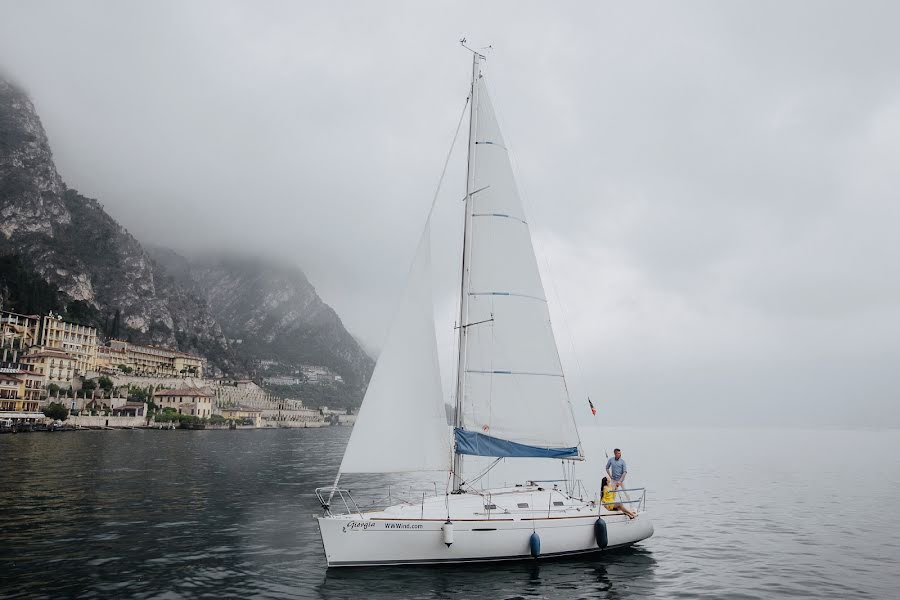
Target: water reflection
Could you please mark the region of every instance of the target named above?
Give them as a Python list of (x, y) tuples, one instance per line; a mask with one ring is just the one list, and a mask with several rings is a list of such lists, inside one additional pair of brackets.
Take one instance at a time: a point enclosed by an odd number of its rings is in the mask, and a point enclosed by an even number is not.
[[(789, 483), (767, 486), (761, 497), (758, 482), (774, 474), (771, 455), (758, 449), (777, 445), (785, 431), (701, 431), (617, 430), (615, 439), (630, 450), (636, 482), (652, 482), (649, 505), (658, 533), (636, 548), (584, 558), (480, 565), (327, 570), (314, 516), (322, 513), (313, 489), (332, 482), (350, 430), (332, 427), (324, 430), (171, 432), (86, 432), (0, 436), (0, 598), (321, 598), (517, 598), (772, 597), (893, 598), (900, 583), (896, 567), (900, 520), (873, 519), (869, 511), (835, 511), (835, 492), (821, 488), (839, 473), (854, 472), (855, 484), (866, 490), (869, 506), (892, 507), (900, 480), (900, 433), (790, 431), (791, 446), (779, 446), (780, 465), (790, 466)], [(417, 483), (407, 478), (360, 478), (347, 480), (348, 486), (361, 492), (383, 492), (385, 484), (401, 487)], [(704, 500), (702, 510), (685, 510), (685, 494)]]
[(410, 567), (334, 568), (328, 570), (318, 590), (321, 597), (333, 599), (356, 598), (465, 598), (482, 597), (506, 599), (544, 597), (588, 598), (643, 598), (653, 595), (657, 563), (651, 552), (644, 548), (636, 547), (604, 553), (581, 559), (563, 558), (558, 559), (465, 565), (443, 565)]

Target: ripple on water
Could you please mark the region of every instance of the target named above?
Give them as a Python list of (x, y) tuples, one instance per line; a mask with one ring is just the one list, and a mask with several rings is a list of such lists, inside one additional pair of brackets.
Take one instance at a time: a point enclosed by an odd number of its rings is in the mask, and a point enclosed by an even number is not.
[[(793, 446), (782, 449), (779, 464), (798, 465), (788, 485), (766, 485), (762, 494), (758, 483), (771, 477), (772, 462), (757, 451), (762, 439), (781, 439), (771, 433), (714, 430), (670, 433), (660, 429), (616, 433), (616, 439), (631, 439), (629, 462), (634, 477), (653, 482), (651, 506), (657, 534), (640, 547), (585, 559), (481, 565), (369, 569), (326, 569), (315, 521), (309, 517), (320, 510), (312, 489), (331, 483), (349, 431), (342, 428), (323, 429), (171, 435), (145, 435), (141, 432), (74, 433), (66, 436), (0, 436), (0, 454), (16, 458), (0, 462), (0, 512), (7, 521), (0, 532), (1, 577), (17, 584), (0, 587), (0, 598), (331, 598), (335, 599), (470, 598), (767, 598), (809, 596), (827, 598), (892, 597), (900, 582), (896, 568), (900, 531), (896, 520), (836, 509), (831, 494), (820, 493), (821, 482), (852, 467), (861, 483), (872, 487), (873, 502), (890, 503), (898, 481), (899, 438), (849, 432), (792, 432)], [(850, 465), (837, 448), (854, 447), (858, 458)], [(65, 473), (56, 468), (59, 455), (67, 458)], [(379, 483), (362, 478), (361, 489)]]

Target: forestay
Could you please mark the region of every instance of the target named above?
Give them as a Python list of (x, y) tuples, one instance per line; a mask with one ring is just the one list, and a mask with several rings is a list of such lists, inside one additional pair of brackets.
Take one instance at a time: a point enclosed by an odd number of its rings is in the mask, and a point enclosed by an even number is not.
[[(497, 123), (482, 76), (478, 81), (475, 109), (475, 147), (471, 164), (472, 192), (469, 204), (471, 235), (467, 277), (464, 283), (464, 297), (467, 301), (461, 421), (456, 440), (458, 453), (504, 456), (540, 456), (575, 457), (580, 455), (580, 444), (550, 321), (549, 312), (532, 245), (528, 224), (517, 191), (505, 143)], [(462, 434), (473, 432), (493, 439)], [(530, 452), (519, 445), (533, 447)]]
[(442, 396), (432, 302), (430, 246), (430, 228), (427, 224), (410, 270), (406, 288), (398, 305), (396, 314), (368, 387), (340, 467), (340, 473), (376, 473), (426, 471), (446, 471), (449, 467), (451, 430), (448, 425)]

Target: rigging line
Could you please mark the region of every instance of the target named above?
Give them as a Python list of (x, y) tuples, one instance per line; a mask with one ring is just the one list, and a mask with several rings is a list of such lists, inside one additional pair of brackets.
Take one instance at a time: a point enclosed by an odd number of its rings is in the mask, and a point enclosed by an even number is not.
[(471, 479), (465, 481), (460, 485), (472, 485), (476, 483), (490, 472), (502, 459), (502, 457), (499, 457), (491, 463), (480, 473), (475, 477)]
[(466, 114), (466, 110), (471, 99), (471, 94), (468, 95), (464, 104), (456, 130), (447, 155), (444, 162), (443, 166), (433, 198), (428, 218), (430, 218), (436, 204), (451, 157), (458, 138), (459, 133)]
[[(437, 184), (428, 218), (430, 219), (437, 201), (448, 167), (454, 149), (456, 144), (461, 127), (464, 121), (467, 109), (471, 100), (471, 92), (467, 96), (447, 155)], [(454, 364), (452, 357), (456, 352), (456, 343), (455, 336), (451, 336), (450, 351), (450, 365)], [(453, 402), (453, 386), (449, 386), (448, 397), (452, 405)], [(453, 380), (455, 380), (456, 373), (454, 372), (454, 376)], [(451, 464), (453, 458), (451, 451)]]

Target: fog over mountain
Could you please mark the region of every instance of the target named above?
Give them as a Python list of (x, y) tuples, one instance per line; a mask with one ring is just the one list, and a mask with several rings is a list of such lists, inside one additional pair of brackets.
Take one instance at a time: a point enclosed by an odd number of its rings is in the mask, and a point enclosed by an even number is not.
[(372, 361), (345, 328), (334, 310), (321, 300), (301, 270), (294, 265), (236, 255), (193, 262), (166, 248), (145, 247), (105, 211), (102, 203), (68, 187), (57, 171), (45, 131), (30, 99), (16, 87), (0, 77), (0, 304), (4, 309), (29, 314), (59, 313), (67, 319), (97, 328), (100, 335), (198, 353), (208, 360), (208, 366), (232, 375), (262, 375), (262, 361), (266, 361), (268, 374), (295, 372), (301, 364), (326, 366), (342, 376), (346, 383), (337, 394), (342, 402), (357, 402), (372, 371)]
[[(609, 2), (388, 3), (206, 2), (0, 2), (0, 69), (28, 92), (41, 116), (62, 179), (85, 196), (102, 200), (107, 211), (139, 240), (193, 256), (224, 252), (270, 257), (299, 267), (354, 335), (376, 351), (381, 343), (467, 93), (469, 58), (455, 43), (464, 35), (476, 45), (491, 44), (486, 73), (529, 211), (576, 411), (587, 422), (585, 395), (590, 392), (603, 424), (779, 424), (899, 426), (900, 422), (900, 248), (894, 232), (900, 219), (900, 60), (900, 5), (887, 2), (713, 2), (628, 4)], [(456, 152), (440, 202), (461, 198), (463, 158)], [(446, 319), (438, 337), (449, 340), (453, 308), (438, 311)]]

